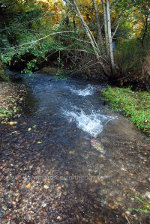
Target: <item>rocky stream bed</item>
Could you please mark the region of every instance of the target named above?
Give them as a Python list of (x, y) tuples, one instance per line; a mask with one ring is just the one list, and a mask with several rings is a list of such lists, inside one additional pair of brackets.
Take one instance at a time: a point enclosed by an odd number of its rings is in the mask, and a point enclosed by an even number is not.
[(144, 201), (149, 202), (150, 198), (150, 145), (143, 134), (142, 134), (125, 118), (120, 114), (112, 112), (101, 95), (101, 90), (103, 86), (85, 81), (72, 79), (64, 80), (58, 80), (53, 76), (39, 74), (35, 74), (34, 77), (25, 77), (23, 83), (28, 87), (22, 114), (12, 120), (12, 125), (0, 124), (0, 223), (5, 224), (45, 224), (57, 223), (68, 224), (84, 223), (99, 224), (146, 224), (150, 223), (150, 215), (142, 213), (138, 210), (144, 206), (136, 201), (135, 197), (143, 198)]

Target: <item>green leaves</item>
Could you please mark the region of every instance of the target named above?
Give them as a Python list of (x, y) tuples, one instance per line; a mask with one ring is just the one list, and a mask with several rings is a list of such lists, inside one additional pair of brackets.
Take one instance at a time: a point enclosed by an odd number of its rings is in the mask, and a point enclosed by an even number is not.
[(138, 202), (140, 206), (140, 208), (133, 209), (141, 213), (143, 213), (150, 214), (150, 203), (144, 200), (137, 196), (134, 197), (134, 198), (136, 202)]
[(11, 117), (13, 113), (12, 109), (0, 108), (0, 118)]
[[(35, 1), (22, 2), (16, 1), (14, 8), (11, 12), (11, 18), (9, 18), (9, 11), (13, 5), (9, 0), (4, 3), (8, 6), (3, 12), (4, 16), (2, 22), (0, 25), (0, 29), (2, 33), (0, 37), (0, 55), (1, 55), (0, 59), (4, 65), (14, 65), (18, 63), (23, 62), (22, 64), (26, 64), (25, 72), (30, 72), (33, 70), (37, 69), (36, 65), (37, 59), (43, 57), (48, 51), (48, 45), (47, 47), (48, 40), (42, 41), (37, 44), (34, 42), (41, 37), (41, 33), (44, 36), (47, 31), (45, 27), (41, 27), (41, 17), (43, 16), (43, 12), (39, 6), (33, 2)], [(29, 59), (25, 58), (28, 53)], [(16, 7), (20, 7), (20, 11), (18, 13), (18, 8)], [(44, 29), (44, 33), (39, 31)], [(22, 60), (24, 57), (24, 61)]]

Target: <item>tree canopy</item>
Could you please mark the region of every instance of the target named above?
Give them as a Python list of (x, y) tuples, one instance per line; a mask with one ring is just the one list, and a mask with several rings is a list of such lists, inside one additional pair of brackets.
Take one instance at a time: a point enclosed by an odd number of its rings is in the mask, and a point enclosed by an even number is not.
[(26, 72), (37, 69), (42, 65), (42, 63), (47, 61), (51, 55), (55, 55), (56, 59), (60, 58), (60, 52), (62, 52), (62, 58), (65, 57), (65, 61), (75, 61), (75, 65), (80, 54), (83, 56), (92, 55), (97, 58), (98, 61), (106, 74), (108, 75), (112, 74), (112, 69), (114, 70), (118, 69), (117, 61), (112, 50), (114, 42), (117, 43), (117, 50), (125, 48), (127, 49), (131, 42), (135, 45), (138, 44), (142, 48), (146, 45), (150, 35), (150, 4), (148, 0), (126, 0), (128, 1), (118, 0), (68, 0), (64, 1), (60, 0), (49, 0), (0, 0), (0, 17), (1, 21), (0, 26), (0, 51), (1, 53), (0, 60), (4, 66), (14, 66), (19, 63), (22, 69)]

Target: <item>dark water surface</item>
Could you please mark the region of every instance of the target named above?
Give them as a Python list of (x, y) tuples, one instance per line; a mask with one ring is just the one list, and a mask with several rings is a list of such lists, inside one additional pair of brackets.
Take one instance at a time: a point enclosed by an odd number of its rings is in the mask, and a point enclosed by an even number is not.
[(102, 85), (91, 83), (81, 80), (74, 80), (69, 78), (66, 80), (58, 80), (53, 76), (39, 74), (35, 74), (33, 78), (26, 78), (24, 81), (28, 87), (28, 94), (26, 98), (26, 105), (24, 109), (24, 113), (18, 120), (18, 125), (11, 127), (3, 127), (1, 135), (1, 157), (0, 161), (1, 177), (1, 207), (0, 218), (2, 223), (95, 223), (110, 223), (114, 224), (119, 223), (150, 223), (149, 217), (130, 210), (138, 206), (134, 201), (134, 195), (141, 196), (148, 195), (150, 188), (150, 164), (149, 166), (150, 145), (144, 140), (145, 136), (140, 133), (127, 119), (120, 115), (111, 111), (105, 102), (101, 95)]

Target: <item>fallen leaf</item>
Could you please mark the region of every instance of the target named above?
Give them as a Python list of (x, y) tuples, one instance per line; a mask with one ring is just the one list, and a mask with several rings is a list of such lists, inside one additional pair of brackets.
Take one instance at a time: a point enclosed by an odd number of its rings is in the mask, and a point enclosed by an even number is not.
[(30, 183), (26, 186), (29, 190), (31, 188), (31, 184)]
[(15, 125), (19, 122), (13, 121), (15, 122), (12, 121), (7, 123), (9, 124), (7, 125)]

